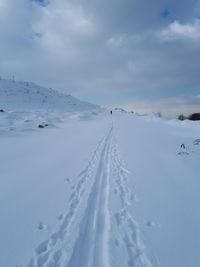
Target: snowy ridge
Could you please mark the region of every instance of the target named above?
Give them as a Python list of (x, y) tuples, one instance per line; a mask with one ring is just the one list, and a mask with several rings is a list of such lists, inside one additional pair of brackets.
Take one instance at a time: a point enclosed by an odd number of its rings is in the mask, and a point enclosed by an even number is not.
[(66, 95), (50, 88), (46, 88), (39, 86), (34, 83), (26, 82), (19, 82), (10, 80), (0, 79), (0, 108), (2, 109), (20, 111), (24, 110), (28, 111), (33, 110), (52, 110), (65, 111), (70, 112), (75, 111), (79, 112), (84, 111), (98, 110), (102, 109), (97, 105), (91, 104), (90, 103), (81, 101), (70, 95)]

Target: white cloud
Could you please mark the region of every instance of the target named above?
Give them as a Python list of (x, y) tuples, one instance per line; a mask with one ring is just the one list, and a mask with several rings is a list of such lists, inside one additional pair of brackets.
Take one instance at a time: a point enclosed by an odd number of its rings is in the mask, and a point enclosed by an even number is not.
[(0, 74), (6, 78), (14, 75), (19, 79), (25, 79), (32, 80), (45, 86), (55, 86), (63, 89), (67, 88), (70, 93), (72, 89), (69, 84), (76, 83), (75, 76), (82, 74), (80, 70), (87, 55), (89, 49), (88, 45), (98, 36), (98, 28), (94, 20), (93, 15), (89, 14), (81, 5), (76, 5), (68, 1), (63, 0), (49, 1), (49, 4), (45, 6), (39, 5), (38, 3), (25, 0), (14, 1), (10, 0), (0, 0), (0, 33), (1, 37), (0, 48), (0, 57), (1, 61), (0, 68)]
[(109, 48), (114, 49), (130, 49), (131, 45), (132, 46), (140, 45), (141, 43), (146, 41), (153, 36), (152, 31), (146, 31), (139, 34), (120, 34), (112, 36), (107, 40), (106, 39), (106, 44)]
[(158, 35), (161, 40), (166, 41), (170, 41), (174, 40), (185, 39), (200, 40), (200, 19), (196, 19), (189, 23), (185, 24), (181, 24), (179, 21), (175, 21), (170, 24), (169, 24), (167, 28), (161, 31), (160, 31)]
[(106, 42), (107, 46), (111, 48), (118, 48), (125, 47), (130, 41), (130, 37), (126, 35), (119, 35), (117, 36), (113, 36), (109, 38)]
[(78, 7), (70, 5), (66, 2), (62, 0), (58, 0), (53, 2), (44, 8), (36, 5), (36, 7), (38, 14), (38, 19), (33, 22), (32, 28), (34, 32), (42, 33), (42, 38), (38, 41), (44, 49), (53, 54), (56, 52), (57, 55), (60, 54), (62, 59), (66, 54), (70, 55), (75, 54), (80, 47), (80, 43), (86, 40), (90, 40), (96, 36), (96, 26), (89, 15), (85, 13), (84, 9), (78, 5)]

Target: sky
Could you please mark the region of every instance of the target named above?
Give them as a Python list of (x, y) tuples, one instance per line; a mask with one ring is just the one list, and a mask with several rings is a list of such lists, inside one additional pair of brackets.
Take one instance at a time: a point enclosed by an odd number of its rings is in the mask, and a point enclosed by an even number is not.
[(69, 93), (81, 99), (96, 103), (106, 107), (122, 107), (143, 113), (160, 112), (168, 116), (176, 116), (181, 113), (186, 114), (193, 112), (200, 112), (200, 0), (86, 0), (0, 0), (0, 76), (4, 78), (10, 78), (14, 75), (16, 80), (32, 81), (43, 86), (54, 88), (63, 92)]

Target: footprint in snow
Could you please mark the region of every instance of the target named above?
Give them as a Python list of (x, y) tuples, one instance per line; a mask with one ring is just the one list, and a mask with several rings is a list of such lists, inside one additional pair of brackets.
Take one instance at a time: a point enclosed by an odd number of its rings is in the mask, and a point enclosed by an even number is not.
[(193, 141), (193, 145), (200, 145), (200, 139), (197, 139)]
[(180, 147), (181, 151), (177, 153), (179, 154), (177, 155), (188, 155), (190, 154), (186, 151), (189, 149), (183, 142)]
[(114, 194), (118, 194), (118, 191), (116, 187), (114, 190)]
[(47, 229), (47, 225), (45, 224), (41, 221), (40, 221), (37, 227), (39, 231), (40, 230), (46, 230)]
[(120, 244), (118, 240), (119, 239), (115, 239), (115, 241), (114, 242), (116, 246), (119, 246)]
[(136, 194), (132, 193), (130, 196), (130, 200), (135, 202), (139, 202), (139, 200)]
[(149, 220), (145, 222), (145, 225), (148, 227), (155, 227), (156, 225), (154, 221)]
[(62, 213), (60, 216), (59, 214), (58, 220), (62, 220), (64, 216)]
[(161, 224), (154, 222), (156, 221), (150, 220), (148, 220), (144, 222), (144, 225), (148, 227), (154, 227), (161, 228)]
[(180, 151), (179, 153), (178, 151), (178, 155), (189, 155), (189, 153), (184, 151)]

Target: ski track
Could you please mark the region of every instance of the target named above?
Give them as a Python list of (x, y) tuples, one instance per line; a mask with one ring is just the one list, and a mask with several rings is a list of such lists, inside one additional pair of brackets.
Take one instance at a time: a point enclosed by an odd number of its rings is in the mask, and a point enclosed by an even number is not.
[[(119, 156), (119, 152), (116, 144), (113, 144), (113, 134), (114, 128), (112, 123), (109, 133), (100, 141), (91, 159), (85, 169), (80, 173), (76, 184), (69, 199), (69, 207), (66, 213), (61, 215), (62, 221), (58, 231), (52, 234), (49, 239), (39, 244), (34, 254), (27, 267), (112, 267), (110, 256), (112, 253), (117, 255), (115, 249), (110, 245), (111, 241), (111, 225), (115, 223), (119, 235), (119, 240), (115, 240), (116, 247), (123, 246), (127, 254), (123, 259), (123, 266), (144, 267), (151, 267), (158, 266), (155, 260), (150, 260), (147, 255), (145, 247), (142, 241), (139, 226), (130, 213), (129, 208), (132, 198), (127, 186), (127, 177), (129, 173), (124, 166)], [(113, 215), (110, 209), (111, 187), (115, 182), (115, 195), (120, 199), (120, 206), (117, 211)], [(76, 233), (75, 237), (72, 236), (72, 232)]]
[(70, 231), (70, 227), (74, 221), (76, 216), (78, 213), (81, 205), (84, 200), (84, 195), (90, 186), (89, 183), (92, 178), (93, 172), (94, 174), (95, 164), (99, 157), (103, 143), (104, 144), (105, 136), (99, 143), (96, 149), (93, 154), (91, 159), (85, 169), (81, 171), (78, 177), (78, 181), (73, 190), (69, 199), (69, 209), (66, 214), (62, 214), (61, 219), (62, 217), (62, 222), (57, 232), (53, 233), (48, 240), (46, 240), (40, 244), (35, 250), (35, 254), (31, 260), (28, 266), (31, 267), (36, 267), (45, 266), (49, 267), (54, 266), (59, 266), (59, 267), (63, 266), (61, 260), (61, 256), (62, 258), (64, 253), (63, 245), (68, 236)]
[(116, 187), (114, 193), (119, 196), (121, 209), (117, 212), (114, 215), (120, 237), (120, 240), (115, 240), (117, 246), (122, 243), (124, 246), (128, 256), (126, 266), (124, 262), (124, 266), (143, 267), (152, 267), (159, 266), (158, 262), (153, 256), (149, 257), (142, 239), (140, 230), (139, 225), (134, 219), (131, 214), (130, 210), (130, 206), (132, 201), (136, 196), (128, 189), (127, 184), (127, 179), (130, 172), (125, 168), (125, 164), (121, 160), (119, 155), (119, 151), (116, 144), (113, 146), (112, 153), (113, 177), (115, 180)]
[(76, 242), (68, 267), (80, 267), (78, 266), (87, 267), (103, 267), (110, 267), (109, 256), (109, 239), (110, 225), (109, 202), (109, 195), (110, 161), (112, 138), (113, 127), (112, 127), (105, 141), (96, 175), (92, 189), (89, 198), (87, 207), (81, 224), (79, 237)]

